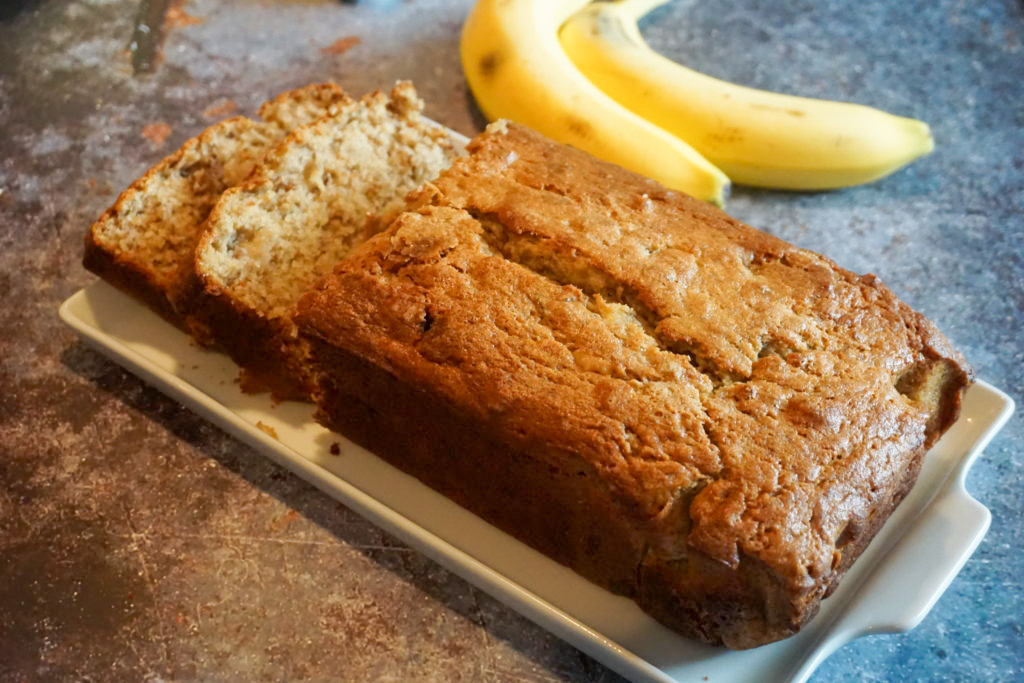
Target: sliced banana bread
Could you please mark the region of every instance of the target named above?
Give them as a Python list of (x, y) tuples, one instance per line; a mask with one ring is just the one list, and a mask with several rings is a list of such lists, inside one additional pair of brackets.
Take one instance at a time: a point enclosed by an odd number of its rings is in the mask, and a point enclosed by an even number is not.
[(304, 347), (298, 344), (290, 313), (298, 297), (338, 262), (377, 225), (384, 224), (404, 206), (405, 195), (443, 171), (463, 148), (449, 132), (420, 117), (423, 104), (410, 83), (397, 83), (389, 95), (379, 91), (340, 107), (336, 114), (295, 130), (268, 154), (245, 183), (224, 193), (211, 213), (195, 257), (195, 270), (206, 292), (197, 314), (214, 338), (243, 369), (243, 385), (250, 390), (270, 389), (277, 398), (306, 398)]
[(239, 116), (220, 121), (193, 138), (134, 182), (92, 226), (86, 237), (84, 265), (119, 288), (143, 300), (177, 325), (187, 328), (188, 292), (195, 248), (205, 219), (224, 190), (241, 182), (270, 147), (292, 129), (330, 114), (350, 100), (340, 88), (332, 84), (318, 84), (287, 92), (264, 104), (259, 111), (260, 121)]

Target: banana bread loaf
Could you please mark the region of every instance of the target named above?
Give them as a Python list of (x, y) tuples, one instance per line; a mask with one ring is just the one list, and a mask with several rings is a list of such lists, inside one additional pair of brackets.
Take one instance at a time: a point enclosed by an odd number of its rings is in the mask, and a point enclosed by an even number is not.
[(955, 419), (972, 371), (930, 322), (907, 307), (873, 276), (857, 276), (818, 256), (742, 224), (710, 206), (512, 124), (493, 125), (391, 226), (359, 247), (299, 302), (296, 321), (313, 348), (319, 419), (504, 529), (603, 586), (632, 597), (661, 622), (700, 640), (740, 649), (792, 635), (808, 620), (913, 484), (925, 452)]

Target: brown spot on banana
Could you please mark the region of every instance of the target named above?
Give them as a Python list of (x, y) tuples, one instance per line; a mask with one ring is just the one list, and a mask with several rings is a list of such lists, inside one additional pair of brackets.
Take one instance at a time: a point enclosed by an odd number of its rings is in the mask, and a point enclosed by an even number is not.
[(500, 51), (494, 50), (483, 55), (480, 59), (479, 64), (480, 74), (483, 79), (491, 79), (499, 69), (501, 65), (504, 61), (504, 57)]
[(757, 103), (752, 103), (750, 106), (755, 109), (759, 109), (769, 111), (774, 111), (784, 113), (796, 117), (802, 117), (806, 115), (806, 111), (802, 110), (790, 108), (786, 108), (763, 104)]
[(579, 138), (584, 139), (591, 137), (592, 133), (592, 126), (586, 121), (578, 117), (571, 115), (567, 115), (565, 118), (565, 123), (569, 131), (578, 136)]
[(711, 145), (729, 145), (741, 143), (745, 136), (744, 131), (740, 128), (725, 126), (709, 131), (704, 139)]

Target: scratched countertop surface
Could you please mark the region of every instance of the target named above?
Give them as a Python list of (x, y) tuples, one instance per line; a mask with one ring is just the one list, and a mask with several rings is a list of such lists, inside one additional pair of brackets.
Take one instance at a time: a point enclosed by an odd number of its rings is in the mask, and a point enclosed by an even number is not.
[[(253, 113), (261, 101), (287, 88), (331, 78), (357, 95), (407, 77), (417, 83), (431, 117), (470, 136), (484, 125), (462, 76), (457, 47), (468, 2), (337, 2), (332, 0), (18, 1), (0, 7), (0, 680), (324, 680), (619, 680), (612, 672), (405, 546), (88, 348), (56, 318), (59, 302), (96, 279), (80, 266), (83, 232), (135, 177), (210, 123), (231, 113)], [(676, 2), (645, 19), (643, 30), (657, 50), (706, 72), (750, 85), (812, 96), (856, 101), (929, 121), (938, 144), (934, 154), (875, 184), (837, 192), (797, 194), (734, 188), (727, 209), (747, 223), (829, 256), (856, 272), (875, 272), (909, 303), (933, 319), (968, 356), (980, 375), (1020, 400), (1024, 375), (1024, 6), (1016, 0), (938, 0), (930, 3)], [(923, 623), (910, 633), (864, 637), (838, 651), (815, 673), (814, 680), (1007, 680), (1024, 678), (1024, 533), (1021, 417), (1014, 417), (973, 467), (967, 487), (994, 514), (991, 529), (973, 557)]]

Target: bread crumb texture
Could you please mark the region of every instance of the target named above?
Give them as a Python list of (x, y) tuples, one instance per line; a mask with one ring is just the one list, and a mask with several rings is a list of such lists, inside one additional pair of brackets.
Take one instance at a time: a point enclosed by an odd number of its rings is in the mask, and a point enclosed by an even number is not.
[(196, 266), (209, 291), (223, 295), (268, 318), (287, 317), (300, 294), (326, 273), (366, 236), (368, 225), (384, 224), (403, 207), (406, 194), (439, 174), (461, 150), (445, 131), (420, 117), (423, 104), (410, 83), (402, 82), (388, 94), (379, 92), (340, 106), (337, 113), (297, 129), (269, 153), (246, 183), (225, 192), (211, 214), (205, 234), (196, 255)]
[[(414, 387), (430, 387), (440, 401), (509, 442), (529, 438), (553, 471), (576, 468), (563, 454), (575, 453), (594, 485), (610, 490), (644, 538), (636, 565), (670, 566), (681, 577), (693, 552), (746, 576), (767, 574), (792, 604), (782, 610), (790, 633), (845, 568), (843, 545), (896, 502), (916, 459), (955, 416), (959, 390), (969, 379), (964, 361), (926, 319), (913, 312), (871, 276), (856, 276), (825, 259), (742, 224), (714, 208), (550, 141), (513, 123), (483, 133), (437, 182), (433, 199), (366, 243), (300, 304), (300, 322), (314, 338), (364, 358)], [(741, 648), (781, 636), (777, 622), (760, 633), (726, 634), (726, 643)], [(723, 635), (707, 624), (700, 637), (719, 641)], [(767, 605), (779, 591), (763, 587), (760, 600)], [(724, 595), (735, 588), (733, 579), (713, 589)]]

